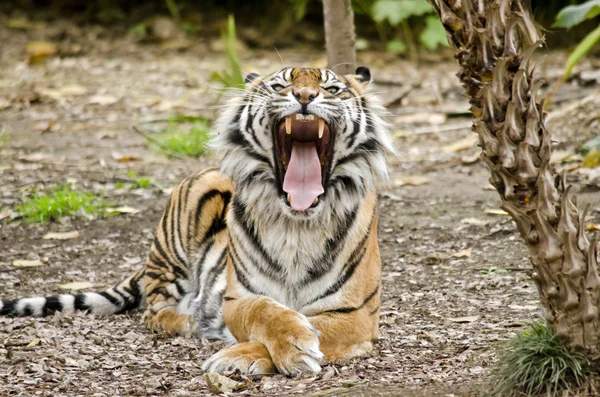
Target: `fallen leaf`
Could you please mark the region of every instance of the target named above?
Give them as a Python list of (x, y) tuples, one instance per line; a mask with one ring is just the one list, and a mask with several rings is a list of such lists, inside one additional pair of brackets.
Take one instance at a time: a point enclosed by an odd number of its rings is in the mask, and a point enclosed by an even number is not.
[(586, 228), (587, 231), (600, 231), (600, 225), (592, 223), (589, 223)]
[(70, 232), (57, 232), (53, 233), (53, 232), (48, 233), (43, 236), (43, 239), (51, 239), (62, 240), (75, 239), (80, 237), (80, 233), (77, 231), (72, 231)]
[(35, 260), (14, 260), (12, 264), (16, 267), (20, 267), (24, 268), (35, 267), (43, 266), (44, 264), (41, 260), (37, 259)]
[(485, 213), (492, 216), (509, 216), (509, 213), (501, 209), (485, 209)]
[(30, 30), (40, 29), (46, 26), (46, 24), (42, 22), (33, 22), (25, 18), (9, 18), (6, 23), (6, 27), (11, 29)]
[(462, 250), (451, 255), (452, 257), (457, 258), (468, 258), (470, 257), (472, 252), (472, 248), (467, 248), (469, 249)]
[(103, 106), (106, 106), (114, 104), (120, 100), (120, 98), (118, 97), (107, 95), (92, 95), (88, 100), (88, 104), (95, 104)]
[(107, 208), (106, 207), (105, 212), (109, 213), (118, 214), (136, 214), (140, 212), (141, 212), (141, 210), (131, 207), (126, 206), (122, 206), (120, 207), (113, 207)]
[(73, 282), (69, 283), (63, 284), (58, 284), (58, 287), (65, 290), (80, 290), (90, 288), (94, 286), (94, 284), (90, 282)]
[(117, 152), (113, 152), (111, 156), (113, 159), (119, 162), (126, 163), (126, 162), (141, 161), (142, 159), (143, 158), (136, 156), (132, 155), (126, 156), (128, 155), (123, 155)]
[(33, 126), (33, 130), (39, 131), (41, 134), (45, 133), (50, 132), (56, 123), (56, 121), (44, 121), (37, 123)]
[(41, 340), (39, 339), (33, 339), (28, 343), (26, 347), (34, 347), (40, 344), (41, 342)]
[(229, 393), (235, 390), (242, 389), (244, 385), (225, 376), (221, 375), (217, 373), (204, 373), (204, 379), (207, 385), (208, 390), (212, 393)]
[(40, 94), (44, 95), (53, 99), (57, 101), (62, 99), (66, 97), (69, 98), (85, 95), (87, 93), (87, 89), (83, 86), (76, 84), (72, 84), (63, 86), (57, 89), (45, 89), (40, 91)]
[(465, 155), (461, 157), (461, 162), (464, 164), (472, 164), (478, 161), (480, 161), (479, 160), (481, 156), (480, 152), (476, 152), (470, 155)]
[(465, 218), (460, 221), (460, 222), (464, 224), (472, 225), (477, 226), (484, 226), (490, 223), (489, 222), (489, 221), (477, 218)]
[(475, 321), (478, 320), (479, 316), (464, 316), (466, 317), (448, 318), (449, 321), (457, 323), (470, 323)]
[(53, 43), (44, 41), (34, 41), (27, 43), (26, 51), (29, 56), (28, 59), (28, 63), (32, 64), (41, 62), (47, 57), (57, 53), (58, 49), (57, 45)]
[(407, 177), (402, 177), (394, 179), (394, 185), (398, 187), (403, 186), (417, 186), (429, 183), (430, 179), (426, 177), (420, 176), (405, 176)]
[(11, 216), (12, 214), (12, 212), (10, 211), (3, 211), (5, 212), (0, 212), (0, 220), (6, 219), (7, 218)]
[(592, 148), (585, 156), (582, 163), (583, 167), (590, 168), (594, 168), (599, 166), (600, 164), (600, 151), (596, 150), (596, 148)]
[(442, 147), (442, 151), (447, 153), (452, 152), (459, 152), (476, 146), (479, 141), (478, 136), (473, 134), (452, 144)]

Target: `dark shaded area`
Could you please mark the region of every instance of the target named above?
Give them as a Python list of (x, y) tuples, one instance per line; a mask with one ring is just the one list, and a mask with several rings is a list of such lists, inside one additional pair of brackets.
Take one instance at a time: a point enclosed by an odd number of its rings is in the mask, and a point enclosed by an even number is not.
[[(187, 33), (196, 36), (218, 36), (223, 22), (229, 14), (234, 14), (239, 27), (247, 30), (244, 40), (251, 46), (268, 48), (275, 44), (280, 47), (292, 45), (296, 41), (323, 43), (323, 13), (321, 1), (311, 0), (262, 1), (210, 0), (197, 1), (189, 0), (174, 0), (181, 16), (181, 22), (187, 25)], [(0, 1), (0, 11), (9, 16), (16, 14), (43, 20), (53, 20), (57, 18), (67, 18), (78, 24), (88, 23), (105, 25), (110, 24), (117, 30), (129, 30), (133, 24), (143, 22), (157, 15), (171, 15), (166, 0), (23, 0), (9, 1)], [(586, 0), (531, 0), (536, 20), (543, 25), (546, 31), (548, 45), (553, 48), (570, 46), (578, 42), (598, 24), (598, 18), (584, 22), (564, 35), (564, 30), (553, 30), (551, 26), (557, 13), (566, 5), (581, 4)], [(353, 3), (358, 37), (384, 40), (388, 36), (393, 36), (393, 29), (385, 24), (377, 26), (369, 14), (375, 0), (355, 0)], [(421, 29), (422, 21), (416, 18), (411, 27), (417, 31)]]

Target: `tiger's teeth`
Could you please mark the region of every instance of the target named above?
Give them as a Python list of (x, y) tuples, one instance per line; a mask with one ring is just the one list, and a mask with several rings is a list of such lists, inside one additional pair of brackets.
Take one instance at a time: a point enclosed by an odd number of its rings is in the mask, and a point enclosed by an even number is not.
[(289, 203), (291, 203), (291, 196), (288, 192), (287, 197), (288, 204)]
[(312, 204), (313, 205), (314, 205), (320, 200), (318, 199), (320, 198), (316, 197)]
[(286, 134), (290, 135), (292, 132), (292, 119), (291, 117), (287, 117), (285, 121), (285, 126)]
[(318, 121), (318, 136), (320, 140), (323, 137), (325, 124), (323, 119), (319, 118)]

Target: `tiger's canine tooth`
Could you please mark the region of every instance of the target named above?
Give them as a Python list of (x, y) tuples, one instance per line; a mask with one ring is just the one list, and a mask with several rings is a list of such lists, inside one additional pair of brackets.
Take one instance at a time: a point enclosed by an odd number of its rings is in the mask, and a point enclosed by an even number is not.
[(288, 192), (287, 197), (288, 204), (289, 203), (291, 203), (291, 196)]
[(291, 117), (287, 117), (285, 121), (285, 126), (286, 134), (290, 135), (292, 132), (292, 119)]
[(312, 205), (316, 205), (314, 204), (318, 203), (319, 199), (320, 198), (316, 197), (312, 204)]
[(325, 123), (323, 119), (319, 118), (318, 121), (318, 136), (320, 140), (323, 136), (324, 132)]

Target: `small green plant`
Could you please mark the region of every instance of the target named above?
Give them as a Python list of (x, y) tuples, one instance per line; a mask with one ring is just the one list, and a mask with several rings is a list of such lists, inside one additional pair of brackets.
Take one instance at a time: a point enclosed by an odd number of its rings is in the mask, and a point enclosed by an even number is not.
[(227, 69), (219, 72), (212, 72), (211, 80), (219, 83), (228, 88), (243, 88), (244, 84), (244, 77), (241, 71), (241, 65), (237, 51), (237, 44), (235, 20), (233, 15), (229, 15), (226, 26), (222, 30), (222, 39), (224, 46), (227, 64)]
[(90, 192), (83, 192), (66, 185), (55, 188), (47, 193), (37, 193), (23, 202), (23, 204), (16, 206), (16, 211), (22, 215), (25, 221), (44, 223), (50, 220), (56, 220), (62, 217), (71, 216), (91, 217), (97, 215), (104, 208), (108, 205), (102, 197), (99, 197)]
[(209, 131), (209, 124), (207, 119), (200, 119), (192, 123), (179, 123), (173, 119), (171, 119), (167, 128), (161, 133), (153, 136), (153, 141), (149, 141), (152, 147), (159, 151), (171, 156), (176, 155), (182, 155), (192, 157), (196, 157), (200, 156), (206, 152), (208, 143), (210, 138)]
[(142, 188), (150, 188), (152, 184), (151, 180), (147, 178), (142, 177), (138, 177), (134, 171), (130, 170), (129, 169), (128, 174), (133, 181), (131, 185), (132, 190), (133, 189)]
[(564, 390), (575, 388), (581, 384), (586, 374), (587, 367), (589, 363), (583, 354), (571, 351), (558, 340), (550, 326), (546, 324), (536, 324), (529, 327), (504, 344), (497, 368), (491, 379), (492, 391), (489, 395), (502, 397), (523, 396), (557, 396)]

